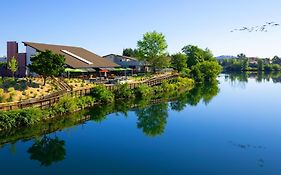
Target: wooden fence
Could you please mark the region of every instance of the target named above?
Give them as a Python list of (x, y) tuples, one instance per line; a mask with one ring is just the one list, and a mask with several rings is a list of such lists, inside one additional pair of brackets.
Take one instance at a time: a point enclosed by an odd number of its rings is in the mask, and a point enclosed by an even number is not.
[[(72, 96), (78, 96), (78, 97), (82, 96), (89, 95), (91, 91), (91, 88), (83, 88), (85, 89), (74, 90), (70, 91), (66, 89), (62, 90), (59, 91), (43, 97), (26, 100), (18, 102), (16, 102), (4, 103), (0, 104), (0, 111), (6, 111), (10, 110), (27, 108), (32, 107), (38, 107), (42, 109), (51, 107), (53, 105), (58, 102), (63, 95), (68, 94)], [(137, 87), (142, 84), (146, 84), (149, 86), (153, 86), (160, 85), (164, 81), (171, 80), (179, 76), (175, 74), (176, 75), (169, 75), (150, 79), (135, 83), (129, 83), (129, 88), (133, 89)], [(107, 86), (107, 84), (105, 85), (107, 89), (112, 91), (116, 89), (116, 85), (108, 84)]]

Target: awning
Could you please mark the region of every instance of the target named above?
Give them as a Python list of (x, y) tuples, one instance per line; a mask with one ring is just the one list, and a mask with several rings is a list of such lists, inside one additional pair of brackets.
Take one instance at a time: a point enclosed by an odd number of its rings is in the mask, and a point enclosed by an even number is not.
[(63, 71), (68, 72), (81, 72), (79, 73), (89, 72), (87, 70), (81, 69), (75, 69), (69, 68), (65, 68), (65, 70)]

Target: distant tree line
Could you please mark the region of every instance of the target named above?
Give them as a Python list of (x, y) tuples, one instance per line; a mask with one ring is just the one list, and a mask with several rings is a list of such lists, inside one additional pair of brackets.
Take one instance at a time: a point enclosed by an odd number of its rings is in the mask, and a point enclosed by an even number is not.
[(276, 71), (281, 71), (281, 58), (277, 56), (275, 56), (271, 59), (253, 58), (246, 57), (246, 55), (244, 54), (240, 54), (236, 56), (238, 57), (237, 58), (233, 58), (223, 59), (219, 60), (220, 65), (222, 66), (224, 71), (230, 72), (253, 71), (263, 71), (267, 72)]

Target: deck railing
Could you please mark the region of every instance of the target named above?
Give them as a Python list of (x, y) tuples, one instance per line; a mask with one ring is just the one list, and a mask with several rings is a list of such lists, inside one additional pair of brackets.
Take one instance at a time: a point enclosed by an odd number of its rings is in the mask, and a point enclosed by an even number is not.
[[(64, 87), (66, 88), (60, 88), (63, 89), (56, 92), (43, 97), (30, 99), (22, 101), (17, 102), (1, 103), (0, 104), (0, 111), (6, 111), (10, 110), (27, 108), (32, 107), (38, 107), (42, 109), (48, 108), (50, 107), (60, 100), (60, 99), (63, 95), (68, 94), (72, 96), (79, 96), (77, 97), (88, 95), (90, 94), (92, 88), (86, 88), (74, 90), (69, 90), (68, 87)], [(137, 87), (142, 84), (146, 84), (149, 86), (154, 86), (159, 85), (163, 83), (163, 81), (171, 80), (179, 76), (176, 74), (171, 74), (173, 75), (168, 75), (150, 79), (134, 83), (130, 83), (128, 84), (129, 88), (133, 89)], [(116, 85), (112, 84), (107, 84), (105, 85), (107, 89), (112, 91), (116, 89), (117, 87)]]

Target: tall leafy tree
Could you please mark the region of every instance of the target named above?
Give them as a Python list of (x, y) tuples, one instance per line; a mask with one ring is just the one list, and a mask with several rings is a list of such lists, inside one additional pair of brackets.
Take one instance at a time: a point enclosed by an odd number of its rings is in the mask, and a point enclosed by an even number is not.
[(31, 72), (37, 73), (38, 74), (42, 76), (44, 80), (44, 85), (45, 87), (47, 77), (52, 76), (57, 76), (64, 72), (65, 59), (64, 55), (56, 54), (49, 50), (48, 50), (41, 52), (31, 58), (31, 65), (28, 66)]
[(140, 60), (144, 61), (148, 63), (149, 63), (155, 73), (157, 68), (163, 68), (168, 67), (170, 62), (169, 57), (167, 57), (167, 51), (166, 51), (168, 46), (166, 42), (165, 37), (162, 33), (159, 33), (155, 31), (151, 32), (148, 32), (144, 34), (143, 39), (137, 42), (139, 56)]
[(171, 66), (176, 70), (179, 72), (186, 68), (187, 68), (187, 62), (186, 64), (187, 59), (186, 55), (181, 53), (178, 53), (171, 56)]
[(201, 62), (206, 61), (215, 61), (215, 57), (214, 59), (213, 55), (209, 49), (205, 49), (205, 50), (202, 49), (197, 46), (191, 45), (187, 45), (182, 48), (183, 53), (185, 53), (187, 57), (187, 66), (190, 67), (191, 67)]
[(12, 72), (14, 78), (16, 72), (18, 69), (18, 63), (16, 58), (14, 57), (12, 57), (8, 63), (8, 65), (7, 65), (9, 70)]

